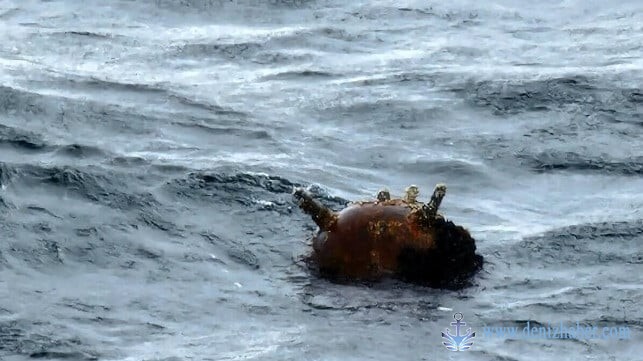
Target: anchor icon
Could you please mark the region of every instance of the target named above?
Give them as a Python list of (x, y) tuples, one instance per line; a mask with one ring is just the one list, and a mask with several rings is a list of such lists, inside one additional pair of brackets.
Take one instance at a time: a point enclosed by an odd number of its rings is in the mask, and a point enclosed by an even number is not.
[(461, 328), (465, 327), (467, 323), (462, 321), (464, 317), (462, 313), (455, 313), (454, 316), (455, 322), (451, 322), (450, 325), (455, 326), (455, 335), (451, 334), (451, 330), (447, 328), (445, 329), (446, 333), (442, 331), (441, 335), (444, 340), (443, 344), (448, 350), (453, 351), (461, 351), (468, 350), (473, 344), (473, 338), (475, 338), (475, 332), (472, 332), (471, 328), (467, 329), (466, 334), (461, 334)]

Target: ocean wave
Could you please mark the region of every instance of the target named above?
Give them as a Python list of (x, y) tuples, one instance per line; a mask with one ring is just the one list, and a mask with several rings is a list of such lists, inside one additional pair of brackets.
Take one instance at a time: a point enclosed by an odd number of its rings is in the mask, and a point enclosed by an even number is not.
[(250, 60), (257, 53), (265, 47), (262, 44), (253, 42), (245, 42), (241, 43), (189, 43), (173, 47), (167, 54), (169, 57), (173, 54), (182, 58), (199, 58), (217, 56), (227, 60), (236, 59)]
[(116, 36), (112, 34), (108, 33), (88, 31), (78, 30), (69, 30), (71, 31), (55, 32), (50, 33), (53, 35), (62, 35), (64, 36), (69, 35), (82, 37), (86, 37), (91, 39), (91, 41), (100, 40), (113, 40)]
[[(210, 202), (232, 204), (239, 203), (245, 206), (258, 206), (255, 200), (259, 195), (278, 194), (290, 194), (296, 184), (284, 178), (266, 175), (245, 173), (237, 173), (231, 174), (203, 172), (193, 172), (184, 177), (166, 183), (166, 190), (181, 198), (198, 199), (206, 199)], [(270, 202), (285, 212), (288, 206), (284, 199), (271, 197)]]
[(544, 172), (561, 171), (582, 172), (608, 174), (618, 174), (626, 176), (638, 176), (643, 174), (643, 156), (625, 158), (623, 159), (611, 159), (607, 156), (599, 157), (584, 155), (576, 152), (551, 150), (550, 151), (542, 152), (535, 154), (517, 154), (517, 158), (533, 171), (541, 173)]
[(262, 81), (283, 80), (291, 80), (295, 81), (321, 79), (331, 79), (339, 75), (328, 72), (312, 70), (301, 70), (299, 71), (291, 71), (281, 72), (274, 74), (262, 77)]
[[(108, 118), (116, 120), (121, 116), (129, 116), (145, 122), (155, 122), (168, 121), (171, 117), (168, 113), (173, 114), (177, 113), (194, 116), (198, 110), (204, 117), (229, 117), (236, 120), (246, 120), (250, 116), (245, 112), (213, 103), (211, 99), (183, 94), (169, 88), (167, 83), (159, 82), (130, 82), (92, 76), (84, 76), (73, 74), (60, 74), (60, 76), (29, 82), (30, 90), (5, 87), (8, 93), (13, 93), (12, 98), (18, 100), (22, 99), (29, 104), (42, 104), (41, 108), (51, 110), (57, 108), (56, 116), (63, 121), (77, 118), (80, 112), (87, 117)], [(12, 114), (21, 113), (28, 113), (26, 109), (16, 106), (8, 109)], [(140, 102), (155, 106), (153, 111), (149, 109), (141, 110), (138, 106)], [(8, 104), (20, 103), (13, 101)]]
[(183, 127), (190, 128), (195, 128), (206, 133), (206, 134), (230, 137), (234, 137), (238, 139), (243, 139), (244, 141), (255, 140), (274, 140), (270, 132), (260, 129), (246, 129), (238, 127), (233, 127), (219, 126), (215, 124), (205, 124), (201, 121), (194, 120), (188, 121), (174, 122), (173, 124)]
[(35, 133), (0, 124), (0, 145), (7, 145), (26, 151), (41, 150), (45, 150), (50, 147), (45, 142), (41, 136)]
[(230, 261), (246, 267), (252, 270), (260, 269), (261, 265), (259, 258), (254, 251), (246, 246), (242, 243), (220, 236), (211, 232), (204, 232), (200, 235), (206, 242), (225, 252), (226, 256), (226, 260), (222, 259), (219, 257), (214, 258), (215, 261), (224, 265), (229, 265)]
[(402, 99), (398, 100), (379, 100), (357, 101), (344, 97), (336, 99), (324, 101), (318, 104), (314, 104), (313, 110), (317, 112), (316, 117), (321, 117), (333, 123), (337, 123), (341, 122), (348, 126), (355, 127), (362, 127), (366, 130), (372, 131), (373, 127), (385, 127), (389, 129), (402, 128), (407, 129), (411, 129), (417, 126), (425, 126), (426, 123), (438, 121), (448, 113), (445, 109), (437, 108), (427, 108), (414, 102)]
[(101, 159), (108, 154), (99, 147), (79, 144), (56, 145), (45, 142), (42, 136), (34, 132), (27, 131), (0, 124), (0, 146), (8, 146), (23, 152), (50, 152), (60, 156), (79, 159), (90, 158), (97, 158)]
[[(227, 7), (229, 2), (224, 0), (182, 0), (178, 1), (170, 0), (155, 0), (155, 5), (160, 8), (172, 10), (180, 12), (187, 12), (203, 14), (219, 13)], [(295, 9), (305, 7), (309, 7), (317, 3), (317, 0), (271, 0), (263, 2), (257, 2), (253, 0), (237, 0), (235, 3), (236, 6), (244, 8), (257, 8), (261, 9), (266, 8), (280, 9), (285, 8), (291, 8)]]
[(481, 182), (485, 179), (489, 179), (489, 173), (483, 168), (482, 164), (477, 164), (461, 160), (447, 159), (436, 159), (418, 158), (413, 160), (403, 160), (397, 163), (399, 167), (406, 172), (413, 173), (431, 175), (431, 177), (442, 178), (447, 179), (453, 177), (467, 179), (474, 179), (478, 182)]
[[(327, 26), (320, 26), (312, 28), (303, 27), (289, 28), (285, 30), (252, 34), (245, 37), (202, 39), (187, 39), (169, 46), (163, 52), (164, 57), (193, 60), (214, 59), (221, 61), (231, 62), (241, 65), (246, 62), (264, 65), (269, 64), (278, 64), (309, 63), (316, 60), (325, 53), (335, 53), (344, 54), (347, 47), (354, 47), (361, 42), (377, 43), (376, 37), (363, 32), (347, 30), (341, 27)], [(366, 52), (367, 47), (363, 47), (352, 51)]]
[[(94, 6), (64, 0), (52, 2), (13, 2), (0, 10), (7, 31), (0, 54), (0, 152), (0, 269), (7, 287), (0, 310), (0, 358), (111, 359), (159, 358), (180, 359), (263, 358), (370, 358), (411, 359), (431, 347), (397, 347), (423, 332), (436, 343), (456, 312), (463, 312), (474, 329), (511, 318), (545, 323), (555, 316), (642, 327), (639, 314), (642, 225), (639, 215), (638, 178), (643, 172), (640, 154), (641, 104), (637, 3), (586, 6), (577, 1), (527, 5), (509, 1), (438, 3), (331, 2), (310, 0), (146, 0)], [(383, 185), (399, 188), (430, 176), (450, 183), (452, 213), (470, 226), (471, 232), (485, 235), (478, 248), (489, 262), (470, 289), (454, 292), (421, 288), (399, 282), (335, 284), (319, 277), (306, 261), (317, 227), (292, 199), (293, 187), (307, 187), (317, 200), (337, 211), (352, 200)], [(633, 360), (633, 348), (572, 341), (523, 343), (487, 340), (490, 344), (474, 343), (473, 359), (540, 357), (543, 344), (551, 351), (607, 359), (620, 351)], [(588, 219), (605, 221), (553, 229)], [(249, 344), (239, 334), (256, 339)]]
[[(3, 239), (20, 241), (9, 241), (0, 248), (16, 265), (46, 272), (53, 269), (74, 267), (76, 263), (89, 264), (93, 267), (116, 268), (121, 267), (134, 268), (147, 261), (154, 262), (148, 266), (161, 273), (168, 269), (168, 257), (164, 256), (155, 260), (143, 257), (141, 251), (157, 252), (154, 245), (141, 241), (152, 234), (164, 234), (174, 240), (184, 239), (188, 231), (176, 220), (177, 210), (170, 204), (164, 204), (147, 188), (134, 180), (142, 177), (94, 166), (82, 167), (0, 163), (7, 194), (20, 203), (20, 207), (11, 207), (3, 216), (3, 225), (0, 230)], [(123, 254), (132, 255), (135, 264), (129, 265), (130, 257), (122, 259)], [(73, 235), (61, 238), (61, 234)]]
[(272, 64), (291, 64), (312, 61), (315, 57), (313, 52), (300, 49), (305, 43), (308, 33), (298, 31), (294, 34), (275, 35), (254, 41), (226, 42), (215, 41), (207, 42), (189, 42), (178, 45), (173, 45), (164, 51), (164, 56), (172, 58), (201, 60), (206, 59), (210, 60), (217, 59), (224, 61), (243, 62), (249, 62), (263, 65)]
[[(93, 129), (101, 129), (108, 133), (121, 134), (125, 132), (132, 134), (147, 134), (156, 132), (159, 119), (156, 114), (137, 114), (137, 110), (123, 105), (106, 103), (102, 100), (92, 100), (81, 98), (66, 97), (62, 95), (42, 94), (37, 91), (4, 86), (0, 86), (0, 110), (12, 118), (47, 121), (53, 127), (61, 128), (77, 126), (86, 128), (89, 118)], [(36, 126), (36, 124), (27, 124)]]
[[(512, 115), (524, 112), (532, 112), (566, 110), (590, 112), (597, 111), (610, 111), (628, 108), (632, 111), (628, 116), (635, 116), (635, 105), (640, 103), (639, 95), (641, 90), (616, 87), (616, 91), (611, 81), (593, 77), (577, 75), (573, 76), (536, 80), (512, 81), (491, 81), (473, 82), (464, 88), (465, 95), (468, 101), (474, 105), (487, 108), (497, 115)], [(580, 108), (574, 109), (567, 109), (566, 106), (575, 106)]]
[(441, 6), (428, 6), (406, 7), (390, 6), (375, 4), (362, 5), (356, 7), (348, 15), (359, 20), (382, 21), (385, 19), (398, 21), (403, 20), (402, 24), (408, 24), (409, 21), (417, 21), (421, 22), (430, 21), (441, 21), (451, 26), (471, 26), (480, 24), (479, 18), (481, 14), (489, 13), (490, 11), (486, 9), (475, 9), (471, 7), (465, 7), (460, 9), (448, 8)]
[(182, 105), (197, 109), (204, 110), (212, 114), (230, 116), (234, 117), (239, 120), (248, 118), (250, 114), (227, 107), (224, 107), (202, 99), (197, 99), (175, 93), (170, 93), (169, 98), (170, 99), (175, 101)]
[(0, 193), (0, 208), (5, 210), (11, 208), (11, 206), (4, 198)]
[(50, 334), (45, 331), (52, 328), (52, 324), (48, 322), (32, 321), (31, 322), (21, 319), (12, 321), (1, 321), (0, 324), (0, 351), (8, 352), (27, 356), (34, 359), (41, 359), (80, 360), (93, 361), (98, 360), (98, 355), (91, 351), (82, 350), (87, 347), (76, 337), (66, 338), (60, 335), (56, 335), (54, 330)]
[(0, 85), (0, 111), (7, 114), (12, 115), (18, 113), (22, 113), (28, 115), (32, 115), (46, 114), (50, 108), (56, 108), (50, 104), (43, 104), (42, 97), (38, 94), (25, 90), (2, 85)]
[[(641, 251), (640, 246), (643, 245), (643, 220), (627, 221), (575, 225), (549, 231), (541, 235), (527, 238), (512, 248), (518, 254), (511, 259), (521, 260), (539, 268), (560, 267), (566, 267), (580, 265), (587, 267), (594, 265), (615, 264), (637, 264), (641, 262)], [(624, 247), (617, 247), (618, 243)]]
[(281, 65), (299, 63), (303, 63), (314, 62), (316, 57), (313, 53), (305, 51), (294, 51), (285, 49), (283, 50), (267, 50), (256, 54), (252, 61), (257, 64), (262, 65)]
[(341, 80), (342, 83), (359, 86), (376, 87), (386, 85), (408, 86), (421, 85), (427, 88), (432, 88), (439, 83), (438, 74), (430, 72), (418, 71), (406, 71), (396, 72), (382, 74), (382, 73), (352, 77)]
[(467, 97), (474, 105), (490, 108), (495, 114), (514, 114), (526, 111), (542, 111), (555, 109), (570, 104), (586, 104), (595, 101), (597, 89), (587, 77), (578, 76), (574, 77), (560, 78), (520, 82), (494, 81), (485, 81), (472, 84), (467, 91)]
[(51, 167), (28, 164), (12, 164), (0, 162), (0, 166), (2, 170), (3, 184), (25, 188), (47, 186), (51, 187), (54, 194), (62, 193), (101, 204), (113, 208), (124, 210), (157, 207), (158, 203), (150, 193), (141, 192), (137, 193), (124, 192), (123, 189), (129, 189), (126, 182), (128, 175), (120, 174), (95, 167), (52, 166)]
[(142, 157), (134, 156), (117, 156), (110, 159), (107, 163), (114, 166), (127, 167), (131, 167), (136, 168), (150, 164), (150, 161)]
[(538, 237), (539, 238), (566, 240), (590, 240), (603, 242), (609, 239), (612, 245), (616, 242), (622, 242), (627, 243), (643, 237), (643, 218), (639, 220), (582, 224), (574, 225), (550, 231)]
[(70, 144), (57, 147), (56, 154), (61, 155), (72, 158), (77, 158), (81, 159), (88, 158), (98, 158), (102, 159), (107, 156), (107, 152), (104, 151), (98, 147), (78, 144)]
[[(178, 178), (166, 183), (165, 191), (177, 197), (184, 199), (201, 200), (209, 203), (231, 205), (238, 204), (258, 211), (269, 210), (284, 214), (290, 214), (293, 206), (291, 195), (294, 188), (302, 186), (302, 184), (294, 182), (282, 177), (272, 175), (240, 172), (232, 173), (200, 172), (193, 172), (184, 177)], [(319, 186), (312, 185), (308, 187), (311, 193), (323, 202), (334, 208), (339, 208), (349, 202), (341, 198), (332, 196), (327, 193)]]
[(159, 93), (164, 94), (168, 92), (163, 83), (144, 83), (128, 82), (104, 78), (100, 78), (96, 76), (75, 76), (71, 74), (64, 74), (64, 77), (56, 79), (54, 84), (58, 83), (58, 85), (64, 84), (66, 86), (70, 88), (82, 90), (95, 90), (125, 92), (130, 92), (138, 94), (155, 94)]

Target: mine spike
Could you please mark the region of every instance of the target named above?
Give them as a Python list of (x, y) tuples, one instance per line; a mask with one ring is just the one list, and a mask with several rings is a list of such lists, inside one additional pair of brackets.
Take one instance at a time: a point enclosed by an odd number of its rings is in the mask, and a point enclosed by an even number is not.
[(406, 203), (410, 204), (414, 204), (417, 202), (417, 198), (420, 192), (419, 193), (419, 188), (415, 185), (409, 185), (405, 190), (405, 194), (403, 199)]
[(380, 190), (377, 195), (377, 199), (379, 202), (383, 202), (387, 201), (391, 199), (391, 196), (389, 190), (385, 188), (384, 188)]
[(311, 195), (304, 188), (295, 188), (293, 192), (293, 196), (297, 202), (298, 206), (306, 213), (310, 215), (315, 223), (318, 225), (321, 230), (329, 230), (336, 217), (335, 213), (320, 203), (313, 199)]
[(447, 188), (445, 184), (441, 183), (436, 185), (430, 200), (428, 203), (423, 206), (424, 213), (428, 219), (434, 219), (437, 215), (438, 209), (446, 193)]

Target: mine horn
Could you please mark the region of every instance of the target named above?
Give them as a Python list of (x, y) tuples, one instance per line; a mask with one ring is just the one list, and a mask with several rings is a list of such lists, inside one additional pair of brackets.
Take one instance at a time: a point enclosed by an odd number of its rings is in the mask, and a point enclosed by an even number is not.
[(306, 213), (310, 215), (315, 223), (323, 230), (328, 230), (336, 217), (334, 212), (312, 198), (311, 194), (301, 187), (293, 189), (293, 197), (296, 201), (299, 207)]

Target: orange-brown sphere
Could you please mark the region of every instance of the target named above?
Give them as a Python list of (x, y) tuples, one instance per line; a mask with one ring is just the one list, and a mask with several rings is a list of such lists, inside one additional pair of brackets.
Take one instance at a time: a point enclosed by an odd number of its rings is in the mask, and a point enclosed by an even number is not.
[(314, 255), (321, 268), (340, 275), (353, 278), (377, 278), (384, 274), (395, 273), (398, 268), (399, 257), (402, 249), (411, 247), (416, 249), (429, 250), (435, 247), (434, 237), (431, 231), (419, 223), (417, 209), (399, 200), (380, 202), (365, 202), (351, 205), (339, 212), (326, 230), (321, 230), (315, 237), (313, 241)]
[(301, 209), (309, 214), (320, 229), (313, 239), (313, 259), (322, 274), (337, 278), (375, 280), (390, 275), (412, 281), (440, 287), (456, 286), (481, 267), (483, 258), (475, 253), (476, 248), (474, 240), (466, 229), (447, 220), (435, 211), (445, 192), (441, 186), (437, 188), (430, 202), (426, 204), (416, 201), (413, 192), (408, 192), (404, 199), (389, 199), (386, 193), (378, 193), (378, 201), (353, 203), (339, 212), (333, 212), (314, 200), (308, 193), (301, 189), (295, 190), (294, 195)]

